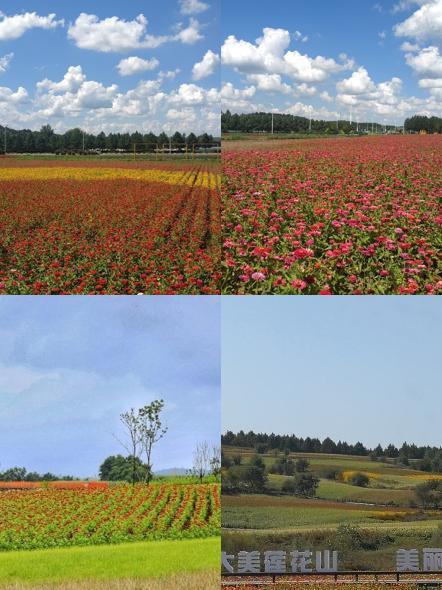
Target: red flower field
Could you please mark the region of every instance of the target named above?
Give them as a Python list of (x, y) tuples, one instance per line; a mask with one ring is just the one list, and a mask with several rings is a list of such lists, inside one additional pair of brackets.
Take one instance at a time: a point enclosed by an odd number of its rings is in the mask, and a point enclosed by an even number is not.
[(286, 141), (229, 142), (223, 149), (223, 178), (222, 187), (224, 244), (222, 292), (228, 294), (442, 294), (441, 248), (442, 244), (442, 136), (428, 136), (393, 136)]
[(129, 163), (55, 162), (24, 161), (5, 159), (0, 164), (0, 294), (209, 294), (219, 292), (220, 266), (220, 222), (218, 176), (213, 166), (190, 163), (172, 166), (162, 163)]

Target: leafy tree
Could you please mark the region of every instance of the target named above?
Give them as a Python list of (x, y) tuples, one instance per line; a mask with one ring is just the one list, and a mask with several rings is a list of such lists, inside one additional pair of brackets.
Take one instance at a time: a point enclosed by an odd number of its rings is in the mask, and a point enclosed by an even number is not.
[(296, 467), (296, 472), (301, 473), (307, 472), (310, 468), (310, 464), (308, 460), (304, 458), (299, 458), (296, 462), (295, 469)]
[(133, 478), (137, 482), (143, 481), (146, 470), (146, 464), (145, 466), (137, 456), (135, 463), (135, 472), (133, 472), (133, 460), (132, 456), (124, 457), (120, 455), (113, 456), (107, 457), (101, 465), (99, 471), (100, 479), (103, 481), (125, 481), (132, 482)]
[(436, 509), (442, 506), (442, 480), (431, 479), (423, 483), (416, 486), (415, 490), (415, 494), (418, 500), (424, 508), (431, 507)]
[(161, 413), (164, 407), (164, 400), (154, 400), (154, 401), (140, 409), (138, 414), (139, 422), (139, 430), (141, 437), (141, 445), (145, 455), (147, 468), (145, 480), (148, 484), (152, 478), (153, 472), (152, 453), (154, 445), (163, 438), (167, 431), (167, 427), (162, 425), (161, 417)]
[(307, 498), (315, 496), (319, 483), (319, 479), (310, 473), (297, 473), (296, 475), (283, 483), (282, 491), (298, 496)]

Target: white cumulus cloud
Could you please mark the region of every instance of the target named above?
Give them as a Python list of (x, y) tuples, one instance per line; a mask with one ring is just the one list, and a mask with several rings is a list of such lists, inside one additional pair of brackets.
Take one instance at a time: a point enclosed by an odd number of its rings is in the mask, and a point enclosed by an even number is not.
[(200, 24), (198, 20), (194, 18), (190, 18), (189, 25), (186, 27), (181, 29), (176, 35), (171, 38), (171, 40), (179, 41), (185, 44), (191, 45), (204, 38), (203, 37), (200, 32)]
[(132, 56), (121, 60), (117, 66), (117, 68), (121, 76), (128, 76), (136, 74), (147, 71), (153, 70), (159, 66), (159, 62), (156, 58), (148, 59), (144, 59), (136, 56)]
[(442, 56), (438, 47), (431, 46), (422, 49), (416, 53), (407, 53), (405, 56), (406, 62), (419, 76), (430, 77), (438, 77), (442, 76)]
[(420, 40), (442, 40), (442, 0), (427, 0), (421, 7), (405, 20), (394, 27), (395, 36), (410, 37)]
[(10, 63), (14, 57), (14, 53), (10, 53), (0, 58), (0, 74), (6, 72), (6, 71), (9, 67)]
[(368, 74), (367, 70), (363, 67), (359, 67), (357, 71), (353, 72), (350, 77), (339, 82), (336, 84), (337, 89), (340, 93), (356, 95), (366, 93), (373, 90), (376, 87)]
[(183, 15), (190, 15), (197, 14), (201, 13), (205, 11), (209, 8), (209, 4), (200, 0), (179, 0), (180, 10)]
[(208, 50), (201, 61), (194, 64), (192, 71), (192, 76), (195, 81), (205, 78), (213, 74), (220, 63), (220, 59), (219, 55), (210, 50)]
[(100, 52), (124, 52), (136, 49), (149, 48), (155, 48), (170, 40), (170, 36), (156, 36), (147, 34), (148, 21), (142, 13), (131, 21), (126, 21), (116, 16), (106, 18), (101, 20), (94, 14), (81, 13), (77, 18), (74, 23), (69, 26), (68, 36), (79, 48), (92, 50)]
[(338, 63), (334, 59), (321, 56), (311, 57), (296, 51), (287, 51), (291, 40), (290, 33), (286, 30), (282, 29), (264, 28), (262, 37), (258, 38), (254, 44), (247, 41), (237, 39), (232, 35), (228, 36), (221, 49), (221, 56), (223, 64), (230, 67), (243, 74), (277, 74), (290, 77), (301, 82), (320, 82), (325, 80), (333, 73), (353, 68), (353, 62), (345, 57), (344, 63)]
[(56, 20), (56, 14), (52, 13), (46, 16), (41, 16), (34, 12), (27, 12), (10, 16), (5, 15), (4, 13), (0, 12), (0, 41), (6, 41), (20, 38), (27, 31), (34, 28), (51, 29), (64, 25), (64, 19)]
[(184, 44), (192, 44), (204, 38), (200, 32), (200, 23), (193, 16), (189, 20), (189, 24), (185, 27), (180, 23), (176, 28), (176, 33), (172, 35), (153, 35), (147, 33), (148, 20), (142, 13), (131, 21), (126, 21), (116, 16), (106, 18), (101, 20), (94, 14), (81, 13), (73, 24), (68, 28), (68, 36), (79, 48), (102, 52), (125, 52), (137, 49), (154, 49), (168, 42), (180, 42)]

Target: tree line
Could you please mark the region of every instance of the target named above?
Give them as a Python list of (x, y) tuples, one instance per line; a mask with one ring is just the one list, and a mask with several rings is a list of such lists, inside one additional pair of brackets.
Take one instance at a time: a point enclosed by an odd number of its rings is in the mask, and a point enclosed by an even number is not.
[(157, 146), (187, 146), (191, 148), (203, 147), (215, 143), (212, 135), (205, 133), (198, 135), (191, 133), (186, 135), (177, 131), (170, 136), (163, 132), (158, 135), (151, 132), (143, 134), (139, 132), (129, 133), (107, 133), (101, 132), (97, 135), (84, 132), (79, 128), (69, 130), (62, 134), (56, 133), (50, 125), (45, 125), (38, 131), (33, 131), (28, 129), (18, 130), (7, 128), (0, 126), (0, 153), (57, 153), (91, 151), (133, 151), (133, 144), (139, 144), (136, 148), (138, 152), (154, 152)]
[[(274, 133), (315, 133), (335, 135), (342, 134), (370, 132), (379, 133), (396, 131), (396, 126), (390, 125), (384, 125), (374, 122), (351, 122), (347, 120), (331, 121), (310, 119), (306, 117), (288, 114), (273, 114), (273, 129)], [(265, 132), (270, 133), (272, 129), (272, 113), (261, 112), (244, 114), (233, 114), (228, 110), (221, 113), (221, 125), (222, 133), (235, 132), (249, 133), (256, 132)]]
[(405, 130), (409, 132), (416, 132), (425, 131), (428, 133), (442, 133), (442, 118), (434, 116), (430, 117), (425, 116), (421, 115), (416, 115), (409, 118), (405, 119), (404, 126)]
[(283, 452), (321, 453), (366, 456), (373, 460), (383, 460), (392, 459), (399, 464), (407, 466), (412, 462), (414, 467), (424, 471), (442, 473), (442, 448), (427, 446), (419, 446), (405, 442), (399, 448), (392, 444), (383, 447), (379, 444), (372, 450), (359, 441), (353, 444), (342, 441), (335, 442), (329, 437), (322, 439), (308, 437), (304, 438), (293, 435), (281, 435), (240, 431), (236, 434), (228, 430), (222, 437), (222, 445), (239, 447), (254, 448), (258, 454), (266, 453), (275, 450)]
[(49, 472), (41, 474), (35, 471), (29, 472), (23, 467), (12, 467), (0, 473), (0, 481), (10, 482), (11, 481), (25, 481), (29, 482), (50, 481), (74, 481), (75, 479), (72, 475), (58, 476)]

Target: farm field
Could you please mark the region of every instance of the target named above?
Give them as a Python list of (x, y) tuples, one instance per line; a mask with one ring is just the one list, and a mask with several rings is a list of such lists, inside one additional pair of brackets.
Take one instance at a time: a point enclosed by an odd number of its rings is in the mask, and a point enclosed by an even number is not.
[(130, 541), (200, 538), (219, 535), (220, 509), (219, 484), (205, 484), (183, 485), (175, 484), (143, 485), (119, 484), (109, 487), (62, 489), (53, 488), (30, 490), (13, 490), (0, 492), (0, 551), (84, 545), (112, 544)]
[(229, 294), (437, 294), (442, 292), (441, 241), (442, 210), (440, 204), (442, 174), (442, 136), (394, 136), (299, 140), (228, 141), (223, 144), (222, 218), (223, 234), (223, 268), (222, 293)]
[(4, 590), (10, 588), (19, 590), (28, 588), (50, 590), (54, 589), (71, 590), (137, 590), (146, 587), (146, 580), (149, 580), (149, 588), (153, 590), (161, 589), (170, 590), (214, 590), (219, 587), (219, 559), (220, 545), (219, 538), (210, 538), (179, 541), (161, 541), (90, 547), (76, 547), (30, 551), (19, 551), (0, 553), (0, 588)]
[(211, 294), (219, 292), (220, 266), (220, 208), (218, 167), (216, 161), (187, 161), (171, 162), (75, 160), (34, 160), (5, 158), (0, 161), (0, 294)]
[[(262, 551), (274, 549), (290, 550), (294, 545), (319, 549), (337, 549), (340, 553), (341, 569), (392, 569), (397, 548), (420, 548), (430, 546), (438, 547), (442, 541), (442, 515), (441, 510), (422, 508), (418, 503), (414, 490), (416, 485), (431, 478), (441, 479), (442, 475), (425, 473), (387, 461), (371, 461), (365, 457), (314, 453), (291, 453), (286, 457), (295, 461), (301, 458), (309, 460), (309, 471), (320, 479), (315, 498), (302, 498), (282, 492), (283, 483), (291, 477), (266, 472), (267, 481), (264, 494), (224, 494), (222, 498), (222, 536), (223, 550), (235, 554), (244, 549)], [(231, 460), (240, 456), (242, 464), (247, 464), (256, 453), (253, 449), (223, 446), (223, 454)], [(349, 479), (353, 473), (363, 473), (370, 479), (367, 487), (353, 486)], [(281, 454), (268, 452), (259, 455), (268, 470)], [(324, 476), (333, 469), (337, 471), (336, 479)]]

